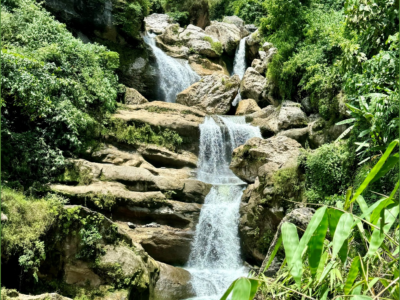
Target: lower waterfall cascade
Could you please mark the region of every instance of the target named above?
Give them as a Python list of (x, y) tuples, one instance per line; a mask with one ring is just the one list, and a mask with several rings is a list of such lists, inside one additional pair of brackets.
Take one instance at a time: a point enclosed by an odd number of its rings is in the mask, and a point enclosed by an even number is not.
[(192, 69), (189, 65), (187, 60), (177, 59), (169, 56), (157, 47), (155, 40), (155, 34), (150, 33), (146, 33), (143, 38), (146, 44), (150, 46), (156, 58), (156, 63), (158, 71), (159, 89), (158, 93), (160, 98), (157, 100), (162, 100), (166, 102), (175, 102), (177, 94), (178, 94), (194, 83), (200, 80), (200, 76), (195, 72)]
[(197, 297), (203, 299), (218, 299), (236, 278), (247, 275), (247, 271), (243, 264), (240, 253), (240, 240), (238, 234), (239, 210), (242, 193), (247, 184), (234, 175), (229, 166), (233, 149), (243, 144), (252, 137), (262, 137), (259, 128), (246, 124), (244, 116), (206, 116), (204, 123), (200, 125), (200, 147), (197, 179), (214, 185), (206, 198), (200, 214), (199, 222), (197, 226), (187, 269), (192, 274), (192, 285)]

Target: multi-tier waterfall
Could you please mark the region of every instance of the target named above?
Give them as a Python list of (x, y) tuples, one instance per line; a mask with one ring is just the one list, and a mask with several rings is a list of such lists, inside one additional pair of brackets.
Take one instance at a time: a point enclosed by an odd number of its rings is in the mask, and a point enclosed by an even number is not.
[(175, 102), (177, 94), (199, 80), (200, 80), (200, 76), (193, 71), (186, 60), (176, 59), (169, 56), (157, 47), (155, 40), (155, 34), (147, 33), (144, 37), (145, 43), (150, 46), (156, 58), (156, 62), (158, 71), (159, 89), (159, 100), (163, 100), (167, 102)]
[[(240, 79), (242, 79), (246, 70), (247, 65), (246, 64), (246, 50), (245, 52), (246, 44), (246, 37), (242, 38), (236, 50), (234, 60), (233, 73), (238, 75)], [(232, 105), (235, 106), (242, 100), (241, 97), (239, 90), (238, 93), (233, 102)]]
[(200, 214), (199, 222), (197, 226), (187, 269), (192, 273), (192, 284), (197, 296), (206, 299), (216, 299), (222, 295), (232, 281), (241, 276), (247, 275), (240, 256), (240, 242), (238, 234), (239, 209), (242, 193), (246, 184), (233, 174), (229, 167), (233, 149), (244, 143), (252, 137), (261, 137), (259, 128), (246, 124), (244, 116), (207, 116), (204, 123), (200, 125), (200, 147), (198, 169), (198, 179), (214, 185), (206, 198)]

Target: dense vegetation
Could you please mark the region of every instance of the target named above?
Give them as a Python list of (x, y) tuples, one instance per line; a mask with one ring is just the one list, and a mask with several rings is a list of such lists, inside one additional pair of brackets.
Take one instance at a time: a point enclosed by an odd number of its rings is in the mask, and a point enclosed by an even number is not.
[(47, 183), (64, 164), (65, 155), (84, 149), (89, 140), (98, 133), (106, 114), (114, 111), (117, 96), (118, 80), (114, 72), (119, 63), (118, 54), (96, 44), (85, 44), (71, 35), (62, 23), (57, 22), (48, 12), (31, 0), (23, 0), (15, 7), (3, 4), (1, 13), (2, 47), (1, 57), (2, 71), (1, 101), (2, 109), (1, 121), (2, 147), (2, 180), (17, 181), (21, 185), (28, 186), (36, 182)]

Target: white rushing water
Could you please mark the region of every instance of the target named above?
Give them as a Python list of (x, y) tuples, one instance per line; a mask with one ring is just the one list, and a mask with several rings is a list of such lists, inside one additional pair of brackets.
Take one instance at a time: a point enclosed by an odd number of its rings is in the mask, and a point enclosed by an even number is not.
[(155, 34), (148, 33), (143, 37), (146, 44), (150, 46), (156, 58), (156, 62), (158, 71), (159, 85), (159, 100), (163, 100), (167, 102), (175, 102), (177, 94), (199, 80), (200, 80), (200, 76), (193, 71), (186, 60), (172, 58), (165, 53), (159, 48), (157, 46), (155, 40)]
[(187, 268), (192, 276), (192, 284), (198, 299), (218, 299), (236, 278), (247, 275), (247, 271), (243, 265), (240, 255), (240, 240), (238, 235), (239, 209), (242, 194), (246, 184), (233, 174), (229, 167), (233, 149), (243, 144), (252, 137), (261, 137), (259, 128), (246, 124), (244, 116), (207, 116), (204, 123), (200, 125), (200, 148), (198, 168), (198, 179), (214, 185), (206, 198), (200, 214), (199, 222), (197, 227)]
[[(242, 79), (245, 73), (247, 65), (246, 62), (246, 55), (245, 51), (246, 45), (246, 37), (242, 39), (241, 40), (236, 50), (234, 59), (233, 68), (233, 73), (234, 75), (238, 75), (240, 79)], [(233, 102), (232, 105), (235, 106), (242, 100), (239, 90), (238, 93)]]

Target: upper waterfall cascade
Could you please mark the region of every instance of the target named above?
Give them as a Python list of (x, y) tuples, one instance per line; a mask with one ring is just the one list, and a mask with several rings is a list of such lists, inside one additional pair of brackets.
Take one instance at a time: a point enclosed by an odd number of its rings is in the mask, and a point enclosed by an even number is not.
[(200, 76), (192, 70), (187, 61), (188, 60), (177, 59), (170, 57), (159, 48), (157, 46), (155, 40), (155, 34), (148, 33), (143, 37), (146, 44), (150, 46), (156, 58), (156, 62), (158, 71), (159, 85), (159, 100), (163, 100), (166, 102), (175, 102), (177, 94), (184, 90), (194, 83), (200, 80)]
[[(246, 38), (242, 38), (236, 50), (234, 59), (233, 68), (233, 73), (234, 75), (238, 75), (241, 80), (242, 80), (246, 70), (247, 65), (246, 62), (246, 50), (245, 52), (246, 46)], [(240, 91), (238, 91), (238, 93), (233, 102), (232, 105), (235, 106), (242, 100), (240, 93)]]
[(198, 179), (213, 184), (211, 191), (207, 196), (201, 211), (187, 268), (192, 275), (192, 284), (197, 296), (203, 299), (216, 299), (222, 295), (232, 281), (247, 274), (240, 256), (240, 240), (238, 235), (239, 209), (242, 194), (246, 184), (235, 176), (229, 168), (233, 149), (243, 144), (252, 137), (262, 137), (259, 128), (246, 124), (244, 116), (207, 116), (204, 123), (200, 125), (200, 147), (198, 167)]

